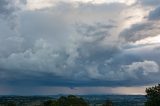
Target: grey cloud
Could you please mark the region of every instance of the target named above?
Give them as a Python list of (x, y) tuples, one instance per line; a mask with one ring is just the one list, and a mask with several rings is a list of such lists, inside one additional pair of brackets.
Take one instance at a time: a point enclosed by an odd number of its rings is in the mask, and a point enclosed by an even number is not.
[(1, 0), (0, 3), (0, 18), (8, 23), (8, 27), (9, 25), (11, 29), (16, 31), (17, 32), (19, 26), (18, 19), (19, 12), (21, 11), (22, 7), (22, 5), (25, 5), (25, 1), (24, 3), (25, 0), (13, 0), (15, 1), (11, 0)]
[(152, 21), (150, 22), (146, 22), (138, 23), (133, 25), (129, 28), (123, 30), (120, 34), (120, 38), (124, 39), (122, 38), (124, 38), (126, 42), (134, 42), (148, 37), (155, 36), (156, 36), (160, 33), (159, 28), (159, 24), (156, 24), (160, 22), (157, 22)]
[(3, 16), (7, 16), (11, 14), (12, 14), (12, 13), (15, 9), (15, 8), (11, 6), (10, 7), (11, 3), (9, 0), (1, 0), (0, 3), (0, 14)]
[[(159, 58), (157, 58), (160, 51), (157, 49), (155, 49), (159, 47), (158, 43), (157, 45), (139, 46), (134, 48), (124, 49), (121, 53), (117, 53), (119, 54), (113, 56), (110, 60), (106, 61), (105, 65), (109, 67), (110, 67), (108, 73), (113, 71), (115, 76), (117, 76), (118, 77), (112, 79), (116, 79), (117, 78), (123, 82), (124, 79), (132, 80), (135, 84), (134, 80), (135, 81), (139, 80), (138, 81), (137, 83), (143, 83), (145, 82), (147, 78), (152, 78), (154, 75), (154, 79), (149, 81), (150, 83), (155, 81), (155, 82), (160, 80), (159, 78), (159, 74), (158, 74), (160, 70), (159, 69), (160, 64)], [(150, 72), (153, 74), (146, 74), (147, 73), (148, 73)], [(151, 69), (147, 68), (149, 65)], [(133, 71), (130, 73), (129, 69)], [(138, 79), (133, 79), (136, 78)], [(153, 52), (154, 50), (154, 54)], [(131, 67), (132, 65), (132, 69)], [(125, 66), (127, 67), (124, 67)], [(145, 75), (144, 74), (145, 72)]]
[(142, 23), (138, 24), (140, 23), (136, 24), (135, 24), (131, 26), (131, 28), (126, 29), (122, 32), (120, 33), (120, 37), (122, 37), (127, 41), (134, 41), (132, 42), (145, 38), (146, 36), (150, 36), (151, 35), (146, 35), (145, 32), (146, 34), (145, 29), (147, 30), (152, 28), (149, 23), (143, 23), (145, 24)]
[(156, 6), (160, 4), (160, 1), (158, 0), (139, 0), (136, 2), (143, 4), (141, 5), (152, 6)]
[[(0, 45), (5, 45), (0, 47), (0, 74), (0, 79), (2, 79), (4, 85), (6, 84), (15, 86), (20, 85), (27, 85), (34, 86), (32, 85), (57, 86), (123, 86), (131, 86), (152, 83), (155, 81), (149, 79), (146, 81), (146, 77), (151, 75), (143, 76), (143, 74), (137, 75), (139, 74), (135, 73), (140, 71), (133, 72), (134, 76), (138, 77), (138, 79), (133, 79), (132, 76), (128, 77), (129, 71), (131, 66), (134, 66), (134, 63), (138, 63), (141, 65), (140, 68), (146, 68), (148, 64), (154, 67), (160, 62), (153, 58), (141, 57), (146, 54), (141, 52), (143, 51), (133, 53), (129, 52), (129, 48), (125, 48), (121, 44), (121, 38), (125, 38), (126, 41), (125, 44), (129, 44), (127, 42), (139, 40), (152, 35), (146, 35), (146, 30), (150, 31), (155, 28), (156, 24), (145, 23), (135, 24), (131, 28), (126, 30), (121, 33), (120, 38), (118, 38), (118, 32), (121, 26), (122, 17), (121, 12), (128, 8), (123, 4), (86, 4), (78, 4), (78, 6), (74, 6), (70, 4), (66, 4), (62, 3), (57, 5), (54, 7), (48, 8), (41, 10), (26, 10), (19, 13), (18, 23), (19, 23), (18, 33), (12, 30), (6, 25), (7, 21), (0, 20), (0, 34)], [(149, 72), (144, 70), (141, 72)], [(146, 65), (145, 60), (148, 60)], [(122, 68), (123, 65), (126, 68)], [(145, 79), (140, 79), (142, 77)], [(134, 51), (138, 51), (137, 49)]]
[(157, 7), (155, 10), (151, 11), (148, 18), (150, 19), (148, 20), (159, 20), (160, 18), (160, 7)]
[[(147, 12), (148, 10), (148, 15), (144, 16), (145, 20), (142, 21), (134, 24), (130, 27), (123, 30), (120, 34), (120, 38), (124, 39), (127, 42), (133, 42), (143, 39), (147, 37), (156, 36), (160, 33), (159, 30), (159, 18), (160, 14), (159, 16), (160, 11), (159, 7), (158, 3), (159, 5), (159, 0), (152, 0), (154, 1), (148, 0), (141, 0), (137, 1), (137, 2), (142, 4), (142, 8), (146, 10)], [(149, 8), (148, 8), (145, 6), (153, 6)]]
[(97, 23), (94, 25), (90, 25), (82, 24), (78, 25), (77, 24), (78, 28), (76, 28), (78, 33), (79, 33), (85, 36), (108, 36), (108, 31), (111, 29), (117, 27), (113, 25), (106, 25), (102, 23)]
[(160, 52), (160, 50), (157, 48), (159, 48), (159, 44), (153, 44), (149, 45), (140, 45), (140, 46), (127, 49), (125, 51), (126, 54), (131, 54), (129, 55), (134, 56), (138, 58), (140, 62), (141, 61), (145, 59), (148, 60), (153, 60), (157, 62), (159, 65), (160, 62), (158, 56), (158, 55)]
[(25, 4), (27, 4), (27, 0), (20, 0), (20, 3)]
[(151, 73), (155, 74), (153, 73), (158, 73), (159, 71), (159, 66), (156, 62), (152, 61), (145, 61), (141, 62), (135, 62), (129, 65), (122, 66), (122, 69), (125, 70), (126, 73), (128, 73), (128, 77), (132, 78), (132, 77), (136, 79), (137, 79), (138, 76), (147, 76), (153, 74)]

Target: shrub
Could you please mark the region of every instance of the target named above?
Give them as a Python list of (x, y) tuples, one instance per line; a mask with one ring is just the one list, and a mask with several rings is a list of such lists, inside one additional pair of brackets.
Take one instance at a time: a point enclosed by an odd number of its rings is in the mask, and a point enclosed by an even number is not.
[(158, 86), (151, 87), (146, 89), (146, 94), (147, 92), (146, 96), (147, 100), (145, 104), (145, 106), (160, 106), (160, 84), (156, 85)]

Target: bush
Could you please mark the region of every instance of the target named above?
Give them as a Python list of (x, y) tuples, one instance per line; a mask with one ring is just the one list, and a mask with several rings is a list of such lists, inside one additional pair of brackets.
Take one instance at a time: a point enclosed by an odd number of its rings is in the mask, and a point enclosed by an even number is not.
[(16, 103), (14, 102), (8, 102), (3, 105), (5, 106), (16, 106)]
[(87, 102), (83, 99), (75, 96), (74, 95), (70, 95), (66, 97), (63, 96), (59, 98), (59, 99), (55, 101), (50, 101), (52, 100), (44, 102), (44, 106), (88, 106)]
[(51, 100), (47, 100), (49, 101), (45, 101), (43, 104), (43, 106), (54, 106), (54, 104), (55, 102)]
[(113, 106), (113, 104), (111, 100), (107, 100), (102, 106)]
[(160, 106), (160, 84), (156, 85), (158, 86), (151, 87), (146, 89), (146, 94), (147, 92), (146, 96), (147, 100), (145, 104), (145, 106)]

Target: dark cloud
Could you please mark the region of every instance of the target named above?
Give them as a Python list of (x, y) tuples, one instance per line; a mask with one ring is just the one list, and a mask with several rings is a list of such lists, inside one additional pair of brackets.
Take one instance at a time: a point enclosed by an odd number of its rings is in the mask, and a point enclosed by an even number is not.
[[(133, 24), (128, 28), (124, 29), (120, 34), (120, 38), (124, 39), (127, 42), (135, 42), (143, 39), (149, 37), (156, 36), (160, 33), (159, 30), (159, 23), (158, 25), (159, 21), (160, 12), (159, 3), (160, 1), (158, 0), (152, 0), (154, 1), (148, 0), (138, 0), (137, 3), (140, 3), (143, 8), (144, 9), (146, 10), (148, 15), (144, 16), (144, 17), (143, 21)], [(150, 8), (146, 7), (148, 6), (152, 6)], [(130, 17), (128, 18), (132, 18), (134, 17)]]
[(0, 15), (3, 16), (7, 16), (11, 14), (12, 14), (12, 12), (16, 9), (14, 7), (10, 6), (11, 2), (8, 0), (1, 0), (0, 3)]
[(160, 1), (158, 0), (137, 0), (137, 2), (143, 4), (141, 5), (152, 6), (156, 6), (160, 4)]
[[(7, 24), (10, 21), (5, 19), (0, 19), (0, 45), (4, 45), (0, 47), (0, 80), (2, 81), (1, 85), (10, 86), (67, 86), (71, 87), (80, 86), (111, 86), (115, 87), (122, 86), (132, 86), (150, 84), (159, 81), (159, 67), (160, 59), (158, 59), (159, 49), (153, 50), (160, 46), (154, 45), (150, 46), (146, 45), (139, 45), (135, 46), (131, 44), (139, 40), (149, 37), (155, 36), (159, 34), (159, 25), (155, 19), (150, 21), (146, 20), (147, 21), (132, 24), (129, 28), (123, 24), (127, 22), (125, 17), (129, 17), (127, 21), (136, 17), (124, 12), (132, 8), (132, 7), (120, 3), (102, 4), (78, 3), (74, 5), (71, 3), (60, 3), (52, 7), (35, 10), (27, 10), (27, 7), (20, 12), (16, 12), (16, 8), (12, 10), (7, 10), (6, 6), (10, 5), (8, 1), (1, 1), (0, 6), (1, 12), (3, 16), (7, 16), (15, 12), (18, 14), (16, 20), (12, 20), (19, 25), (16, 31), (11, 29)], [(157, 18), (159, 16), (153, 15), (158, 13), (151, 12), (152, 15)], [(23, 2), (25, 5), (26, 1)]]
[[(120, 33), (120, 37), (124, 38), (126, 41), (131, 42), (135, 42), (135, 41), (143, 39), (149, 36), (152, 36), (147, 33), (146, 34), (146, 30), (147, 32), (153, 29), (152, 23), (137, 23), (139, 24), (135, 24), (131, 26), (131, 28), (126, 29)], [(152, 35), (155, 36), (157, 35)]]
[(160, 18), (160, 7), (157, 7), (155, 10), (151, 11), (148, 18), (150, 19), (148, 20), (159, 20)]
[[(143, 39), (148, 37), (152, 37), (156, 36), (160, 33), (159, 28), (160, 27), (158, 23), (160, 22), (158, 21), (154, 21), (155, 20), (151, 21), (147, 21), (135, 24), (134, 24), (129, 28), (124, 29), (120, 34), (120, 39), (123, 39), (127, 42), (135, 42)], [(151, 19), (151, 16), (150, 17)]]
[(18, 20), (19, 15), (18, 17), (20, 10), (23, 8), (21, 6), (25, 4), (25, 0), (14, 0), (16, 1), (8, 0), (1, 0), (0, 3), (0, 19), (1, 19), (5, 21), (7, 21), (7, 23), (10, 28), (11, 29), (16, 31), (19, 32), (17, 31), (19, 26), (18, 23), (19, 25)]

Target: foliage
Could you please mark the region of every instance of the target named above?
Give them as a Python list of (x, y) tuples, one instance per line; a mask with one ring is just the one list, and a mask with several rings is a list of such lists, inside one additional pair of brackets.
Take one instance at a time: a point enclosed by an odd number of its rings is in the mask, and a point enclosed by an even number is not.
[(54, 106), (54, 101), (50, 100), (46, 101), (42, 104), (45, 106)]
[(4, 106), (16, 106), (16, 103), (12, 102), (7, 102), (7, 104), (6, 102)]
[(68, 97), (63, 97), (65, 96), (60, 97), (58, 100), (54, 101), (51, 100), (44, 102), (44, 106), (88, 106), (87, 102), (85, 102), (85, 100), (81, 98), (77, 97), (73, 95), (69, 95)]
[(113, 106), (113, 104), (111, 100), (107, 100), (102, 106)]
[(151, 87), (146, 89), (147, 96), (146, 94), (146, 96), (147, 100), (145, 104), (145, 106), (160, 106), (160, 84), (156, 85), (158, 86)]

